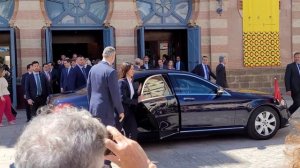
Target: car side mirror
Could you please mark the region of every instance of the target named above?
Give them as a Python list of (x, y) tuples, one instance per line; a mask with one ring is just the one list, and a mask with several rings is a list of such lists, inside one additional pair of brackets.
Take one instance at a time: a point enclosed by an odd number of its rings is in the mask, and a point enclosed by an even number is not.
[(218, 87), (217, 90), (217, 96), (221, 96), (224, 92), (224, 91), (223, 87)]

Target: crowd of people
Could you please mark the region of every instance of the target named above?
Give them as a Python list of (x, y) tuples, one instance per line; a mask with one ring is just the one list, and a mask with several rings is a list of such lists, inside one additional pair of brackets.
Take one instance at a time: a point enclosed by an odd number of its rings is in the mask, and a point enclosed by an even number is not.
[[(87, 84), (89, 73), (92, 67), (99, 67), (99, 72), (104, 65), (100, 62), (104, 61), (94, 60), (90, 61), (88, 58), (84, 58), (84, 56), (74, 53), (71, 59), (62, 54), (60, 58), (55, 66), (52, 62), (43, 63), (41, 69), (39, 62), (35, 61), (28, 65), (27, 66), (27, 72), (22, 75), (22, 84), (24, 92), (24, 96), (26, 107), (27, 121), (30, 121), (32, 117), (36, 115), (36, 110), (41, 106), (46, 104), (47, 96), (51, 94), (78, 90), (87, 86)], [(185, 62), (182, 61), (180, 56), (176, 56), (176, 60), (169, 60), (167, 55), (163, 55), (162, 59), (158, 59), (156, 66), (150, 62), (150, 58), (146, 55), (143, 59), (136, 58), (133, 66), (133, 70), (165, 69), (172, 70), (187, 71)], [(203, 55), (202, 63), (196, 66), (192, 71), (194, 73), (210, 81), (210, 77), (216, 79), (216, 83), (223, 87), (228, 87), (226, 78), (225, 61), (224, 57), (220, 56), (220, 63), (216, 70), (216, 76), (212, 71), (208, 63), (208, 57)], [(101, 85), (93, 80), (93, 81), (92, 85), (96, 84)], [(117, 76), (118, 72), (115, 72), (115, 76)], [(114, 61), (110, 64), (113, 65)], [(123, 73), (123, 78), (125, 78)], [(121, 92), (123, 92), (122, 88)]]
[[(43, 142), (35, 142), (48, 130), (53, 133), (53, 137), (57, 139), (62, 139), (61, 143), (67, 143), (65, 151), (62, 148), (55, 150), (55, 148), (62, 145), (55, 143), (51, 144), (54, 151), (47, 151), (61, 155), (66, 161), (56, 160), (51, 155), (47, 155), (47, 159), (57, 167), (72, 165), (76, 167), (99, 167), (104, 159), (103, 155), (104, 151), (103, 142), (107, 136), (103, 128), (92, 124), (88, 128), (83, 121), (75, 121), (85, 118), (93, 117), (93, 121), (108, 126), (108, 130), (113, 136), (113, 141), (106, 139), (106, 147), (111, 150), (115, 155), (105, 155), (104, 168), (110, 168), (112, 161), (124, 168), (135, 167), (140, 168), (157, 167), (150, 162), (145, 153), (135, 141), (137, 138), (137, 124), (132, 110), (137, 103), (137, 98), (140, 91), (140, 86), (137, 90), (133, 83), (134, 68), (133, 64), (126, 62), (122, 64), (119, 81), (117, 71), (112, 67), (115, 60), (116, 52), (113, 47), (106, 47), (102, 54), (103, 60), (89, 68), (84, 58), (79, 55), (76, 58), (76, 65), (72, 67), (69, 59), (65, 58), (62, 62), (65, 67), (61, 72), (60, 78), (60, 82), (54, 69), (52, 63), (47, 63), (42, 66), (43, 70), (40, 71), (39, 63), (35, 61), (31, 64), (27, 66), (28, 72), (24, 76), (24, 96), (29, 106), (29, 111), (28, 121), (31, 121), (22, 135), (16, 149), (22, 151), (23, 147), (28, 145), (31, 146), (35, 144), (37, 150), (47, 150), (43, 148), (43, 144), (49, 144), (51, 140)], [(89, 107), (89, 116), (83, 114), (76, 117), (76, 113), (71, 114), (67, 113), (71, 120), (64, 118), (64, 110), (53, 110), (55, 112), (48, 112), (52, 110), (47, 110), (46, 113), (52, 113), (53, 115), (40, 116), (38, 111), (43, 111), (43, 107), (46, 103), (46, 99), (49, 94), (61, 91), (69, 91), (68, 89), (74, 90), (87, 87)], [(80, 157), (88, 152), (95, 155), (87, 155), (85, 160), (78, 161), (68, 160), (68, 156), (64, 155), (72, 151), (77, 144), (73, 140), (68, 138), (79, 135), (80, 129), (74, 128), (72, 122), (81, 123), (85, 126), (81, 129), (88, 129), (87, 131), (91, 132), (95, 131), (96, 135), (86, 134), (80, 134), (84, 139), (95, 138), (101, 138), (102, 144), (90, 141), (82, 142), (83, 147), (75, 151)], [(39, 167), (40, 159), (45, 159), (46, 155), (39, 155), (39, 151), (28, 151), (28, 153), (20, 152), (20, 155), (16, 157), (16, 164), (18, 168), (29, 166), (32, 167)], [(117, 147), (121, 144), (113, 142), (119, 140), (124, 140), (126, 143), (133, 144), (129, 152), (134, 152), (131, 157), (125, 156), (123, 150), (118, 151)], [(61, 111), (59, 117), (61, 119), (52, 118), (53, 125), (47, 124), (48, 118), (58, 113), (55, 111)], [(109, 125), (120, 129), (124, 129), (125, 135), (128, 139), (118, 132), (114, 131), (115, 128), (110, 128)], [(132, 161), (132, 159), (141, 159), (141, 164), (134, 164), (131, 162), (127, 162), (126, 158)], [(67, 129), (62, 129), (58, 122), (62, 122), (73, 128)], [(37, 162), (23, 163), (24, 159), (29, 161), (33, 154)], [(38, 138), (34, 140), (31, 126), (36, 130), (34, 133)], [(45, 127), (35, 128), (41, 121)], [(30, 135), (32, 144), (24, 140)], [(85, 143), (91, 143), (89, 148), (85, 149)], [(64, 130), (58, 133), (53, 132), (52, 129), (57, 130)], [(55, 87), (61, 82), (60, 90)], [(63, 84), (65, 80), (71, 84)], [(92, 149), (94, 144), (98, 148)], [(77, 111), (74, 107), (71, 111)], [(137, 158), (130, 158), (135, 155)], [(47, 136), (51, 134), (46, 132)], [(31, 152), (30, 156), (26, 155)], [(97, 160), (95, 156), (99, 156)], [(99, 129), (99, 131), (94, 130)]]
[[(39, 167), (39, 165), (33, 161), (29, 163), (23, 163), (25, 159), (29, 159), (34, 156), (35, 158), (47, 160), (49, 164), (62, 164), (63, 166), (74, 165), (83, 165), (77, 167), (94, 167), (93, 164), (98, 166), (105, 159), (104, 167), (110, 167), (110, 160), (120, 165), (129, 163), (122, 163), (126, 161), (125, 156), (119, 156), (120, 150), (116, 141), (123, 140), (127, 143), (134, 143), (137, 138), (137, 125), (134, 113), (134, 109), (138, 102), (138, 97), (141, 92), (141, 85), (133, 82), (133, 77), (136, 70), (163, 69), (186, 71), (185, 63), (181, 61), (181, 57), (177, 55), (176, 60), (168, 60), (167, 55), (157, 61), (157, 66), (151, 65), (149, 56), (144, 56), (143, 60), (139, 58), (135, 59), (135, 63), (126, 62), (122, 63), (119, 72), (113, 67), (116, 56), (116, 50), (112, 47), (106, 47), (102, 52), (103, 59), (98, 62), (88, 60), (81, 55), (74, 54), (71, 59), (62, 54), (57, 66), (51, 62), (42, 64), (42, 69), (38, 61), (34, 61), (27, 66), (27, 72), (22, 75), (22, 85), (24, 88), (24, 100), (26, 100), (26, 109), (27, 121), (32, 121), (23, 133), (16, 148), (21, 152), (17, 153), (16, 162), (17, 167), (34, 167)], [(93, 139), (87, 142), (90, 147), (86, 149), (83, 146), (83, 151), (79, 151), (74, 149), (75, 142), (71, 142), (69, 146), (66, 146), (66, 150), (74, 150), (83, 155), (88, 152), (95, 153), (95, 156), (86, 155), (86, 162), (77, 162), (73, 160), (66, 161), (71, 156), (65, 156), (60, 150), (54, 150), (63, 144), (52, 142), (51, 138), (42, 142), (35, 142), (27, 139), (33, 134), (31, 128), (35, 128), (33, 133), (38, 136), (37, 141), (45, 134), (45, 130), (49, 129), (49, 134), (55, 134), (53, 141), (59, 141), (63, 142), (63, 136), (68, 135), (76, 137), (79, 130), (74, 132), (71, 123), (77, 120), (88, 119), (92, 122), (98, 121), (93, 125), (84, 128), (95, 131), (95, 135), (85, 135), (85, 138), (99, 138), (102, 140), (96, 143)], [(46, 104), (47, 98), (50, 94), (77, 90), (86, 87), (88, 92), (89, 113), (83, 112), (76, 117), (77, 113), (65, 113), (64, 110), (53, 110), (50, 115), (38, 115), (37, 111)], [(216, 76), (212, 71), (208, 63), (209, 61), (207, 56), (202, 56), (202, 62), (191, 71), (207, 80), (215, 79), (217, 84), (223, 87), (227, 88), (226, 71), (225, 67), (226, 63), (226, 58), (222, 56), (219, 57), (219, 64), (216, 68)], [(287, 94), (292, 96), (294, 103), (290, 108), (292, 114), (299, 106), (299, 84), (298, 75), (299, 71), (300, 52), (294, 55), (295, 62), (287, 66), (285, 77), (287, 90)], [(15, 118), (11, 112), (11, 101), (9, 96), (8, 85), (7, 81), (4, 77), (7, 72), (0, 65), (0, 127), (3, 126), (2, 121), (3, 114), (5, 114), (9, 124), (15, 124)], [(36, 145), (30, 143), (36, 143), (37, 147), (36, 150), (44, 150), (45, 144), (52, 144), (54, 148), (50, 152), (58, 152), (65, 160), (56, 160), (56, 157), (49, 155), (39, 155), (39, 151), (27, 151), (32, 153), (29, 157), (26, 152), (22, 152), (24, 145)], [(56, 133), (50, 129), (61, 130), (61, 125), (56, 125), (65, 118), (64, 117), (75, 117), (71, 120), (65, 119), (65, 124), (69, 123), (70, 128), (65, 130), (66, 132)], [(134, 147), (142, 158), (144, 165), (156, 167), (151, 163), (137, 143)], [(113, 151), (114, 155), (103, 156), (105, 147)], [(113, 141), (107, 139), (105, 126), (113, 136)], [(119, 129), (124, 129), (125, 138), (110, 125)], [(57, 120), (57, 123), (51, 126), (51, 123), (47, 124), (49, 116), (55, 117), (48, 122)], [(46, 128), (37, 128), (37, 125), (41, 126), (40, 121)], [(94, 144), (99, 148), (96, 150), (92, 149)], [(78, 111), (71, 107), (72, 111)], [(93, 157), (99, 156), (97, 160)], [(129, 167), (127, 166), (120, 166), (123, 168)], [(43, 110), (48, 113), (50, 110)], [(42, 131), (40, 136), (38, 131)], [(86, 124), (82, 122), (83, 126)]]

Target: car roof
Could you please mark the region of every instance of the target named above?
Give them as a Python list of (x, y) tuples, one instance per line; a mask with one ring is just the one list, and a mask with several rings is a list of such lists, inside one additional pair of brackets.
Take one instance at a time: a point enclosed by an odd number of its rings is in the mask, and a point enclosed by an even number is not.
[(185, 74), (192, 74), (189, 72), (184, 71), (172, 70), (137, 70), (136, 72), (135, 70), (134, 78), (137, 79), (146, 77), (158, 74), (176, 73)]

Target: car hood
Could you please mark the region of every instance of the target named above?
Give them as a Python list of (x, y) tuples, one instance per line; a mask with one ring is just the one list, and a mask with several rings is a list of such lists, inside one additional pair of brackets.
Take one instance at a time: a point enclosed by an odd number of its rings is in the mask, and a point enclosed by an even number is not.
[[(65, 92), (56, 94), (51, 94), (48, 98), (48, 103), (46, 104), (51, 104), (56, 105), (60, 103), (63, 103), (64, 101), (64, 99), (69, 99), (71, 96), (72, 98), (86, 96), (87, 94), (87, 89), (85, 88), (80, 90), (74, 91)], [(59, 103), (58, 101), (59, 99)]]

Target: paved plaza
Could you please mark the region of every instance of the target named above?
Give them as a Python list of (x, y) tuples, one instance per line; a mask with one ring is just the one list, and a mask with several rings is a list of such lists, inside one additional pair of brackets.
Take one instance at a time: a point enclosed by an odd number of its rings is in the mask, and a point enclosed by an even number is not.
[[(219, 135), (189, 139), (177, 140), (165, 142), (159, 142), (143, 143), (142, 145), (151, 159), (157, 164), (159, 168), (278, 168), (287, 167), (287, 160), (283, 150), (285, 149), (284, 142), (285, 136), (288, 135), (290, 128), (285, 128), (280, 130), (279, 130), (276, 136), (269, 140), (263, 141), (258, 141), (250, 139), (246, 136), (237, 134), (229, 135)], [(25, 111), (18, 111), (17, 121), (17, 125), (7, 125), (6, 121), (4, 121), (5, 127), (0, 128), (0, 168), (8, 168), (14, 159), (14, 145), (26, 124), (26, 120)], [(300, 110), (298, 110), (294, 118), (300, 120)]]

